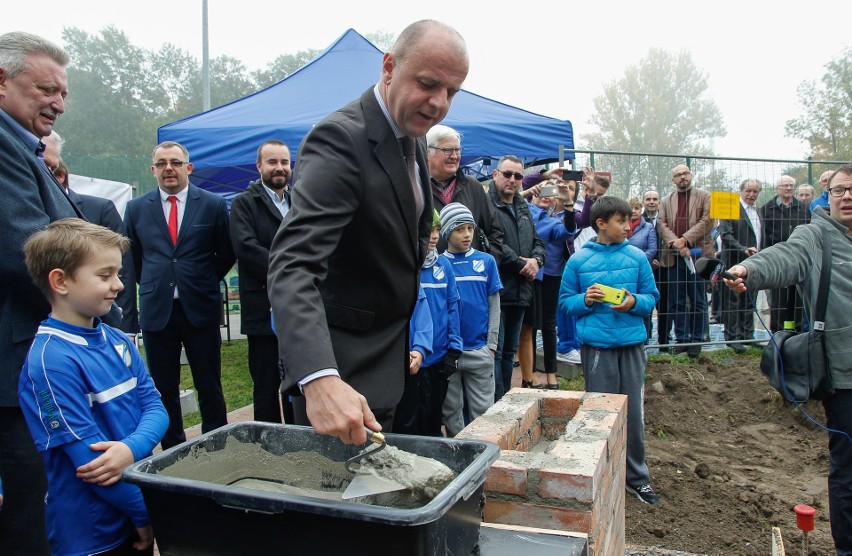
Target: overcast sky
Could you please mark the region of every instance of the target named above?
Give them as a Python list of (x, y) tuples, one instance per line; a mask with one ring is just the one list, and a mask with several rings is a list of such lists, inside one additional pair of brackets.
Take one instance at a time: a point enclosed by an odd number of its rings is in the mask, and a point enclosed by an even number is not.
[[(821, 78), (825, 64), (851, 44), (845, 23), (852, 11), (846, 2), (812, 0), (805, 3), (732, 1), (700, 2), (629, 1), (568, 2), (468, 0), (415, 2), (375, 0), (368, 2), (209, 0), (210, 57), (225, 54), (241, 59), (249, 69), (262, 68), (279, 54), (326, 47), (351, 27), (363, 35), (376, 31), (400, 32), (409, 22), (430, 17), (453, 25), (466, 38), (472, 63), (465, 89), (524, 109), (573, 122), (578, 148), (582, 148), (582, 135), (589, 132), (594, 96), (600, 94), (603, 84), (623, 75), (625, 67), (637, 63), (650, 47), (690, 51), (697, 66), (709, 75), (709, 92), (721, 109), (729, 135), (714, 141), (718, 154), (743, 157), (800, 158), (808, 154), (807, 146), (784, 136), (785, 121), (800, 114), (795, 88), (804, 80)], [(4, 3), (0, 31), (25, 30), (61, 43), (62, 26), (74, 26), (95, 34), (109, 23), (126, 32), (133, 44), (155, 50), (168, 41), (201, 58), (201, 0), (43, 1)], [(841, 22), (833, 32), (829, 27), (832, 21)]]

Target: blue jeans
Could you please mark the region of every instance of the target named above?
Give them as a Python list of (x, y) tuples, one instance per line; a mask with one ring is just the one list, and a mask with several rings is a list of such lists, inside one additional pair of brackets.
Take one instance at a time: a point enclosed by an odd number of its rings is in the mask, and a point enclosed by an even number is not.
[(708, 325), (706, 284), (704, 280), (689, 271), (682, 257), (676, 256), (674, 265), (668, 268), (669, 298), (669, 312), (674, 322), (676, 340), (680, 343), (697, 342), (702, 342)]
[(495, 402), (500, 400), (505, 393), (510, 389), (513, 370), (514, 357), (517, 352), (525, 307), (513, 306), (501, 306), (500, 326), (498, 343), (495, 358)]

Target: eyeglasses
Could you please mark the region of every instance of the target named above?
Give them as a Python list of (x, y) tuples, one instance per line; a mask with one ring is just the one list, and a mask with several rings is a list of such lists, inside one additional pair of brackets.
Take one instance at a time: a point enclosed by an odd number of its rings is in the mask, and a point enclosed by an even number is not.
[(441, 147), (432, 146), (428, 147), (437, 151), (441, 151), (445, 156), (449, 156), (453, 154), (459, 155), (463, 152), (461, 147), (449, 148), (451, 147)]
[(523, 174), (517, 172), (505, 171), (499, 171), (503, 176), (503, 177), (507, 179), (511, 179), (513, 176), (516, 180), (520, 181), (524, 178)]
[(155, 168), (161, 170), (165, 169), (167, 165), (171, 165), (172, 168), (177, 169), (183, 167), (186, 162), (181, 160), (172, 160), (170, 161), (159, 161), (154, 164)]
[(835, 186), (828, 189), (831, 196), (836, 197), (842, 197), (848, 192), (852, 192), (852, 187)]
[(675, 179), (686, 176), (691, 175), (691, 172), (689, 171), (684, 171), (686, 172), (681, 172), (673, 175), (674, 180)]

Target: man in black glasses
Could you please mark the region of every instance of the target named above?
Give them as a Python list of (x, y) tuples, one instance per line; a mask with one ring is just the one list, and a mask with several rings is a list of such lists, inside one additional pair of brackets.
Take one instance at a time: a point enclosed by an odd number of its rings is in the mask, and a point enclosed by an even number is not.
[(268, 283), (284, 368), (283, 388), (294, 397), (296, 423), (313, 425), (319, 433), (333, 435), (350, 444), (366, 443), (365, 428), (390, 430), (409, 364), (408, 338), (409, 320), (417, 297), (420, 269), (426, 255), (433, 214), (427, 167), (422, 137), (445, 117), (468, 72), (468, 54), (463, 38), (451, 26), (432, 20), (422, 20), (407, 27), (383, 58), (379, 82), (352, 102), (318, 123), (302, 141), (296, 160), (291, 208), (281, 225), (271, 247)]
[(545, 260), (545, 243), (537, 236), (534, 222), (527, 204), (519, 193), (522, 185), (524, 168), (522, 159), (508, 155), (501, 158), (492, 174), (493, 179), (490, 184), (490, 198), (496, 209), (504, 236), (503, 253), (499, 268), (500, 277), (504, 287), (500, 295), (501, 309), (500, 330), (495, 360), (495, 401), (500, 399), (511, 387), (514, 357), (517, 352), (525, 312), (534, 300), (534, 280)]
[[(430, 176), (433, 205), (438, 212), (451, 202), (461, 203), (471, 211), (476, 225), (472, 247), (478, 250), (491, 254), (499, 265), (501, 258), (503, 235), (495, 209), (480, 183), (474, 178), (463, 173), (460, 168), (462, 149), (459, 133), (451, 127), (436, 124), (426, 135), (428, 165)], [(439, 253), (445, 251), (448, 243), (442, 238), (438, 240), (437, 248)]]
[[(728, 270), (739, 279), (725, 282), (733, 290), (743, 295), (747, 285), (753, 298), (758, 290), (798, 285), (808, 308), (814, 310), (822, 272), (831, 272), (824, 326), (825, 352), (834, 394), (823, 400), (829, 436), (829, 465), (828, 486), (831, 529), (837, 555), (852, 555), (852, 429), (852, 352), (849, 345), (849, 331), (852, 326), (852, 266), (848, 262), (852, 256), (852, 165), (845, 165), (829, 175), (827, 191), (830, 214), (821, 208), (814, 208), (811, 223), (797, 226), (787, 240), (767, 248)], [(822, 268), (823, 237), (831, 241), (831, 268)]]
[(199, 400), (203, 433), (226, 424), (226, 408), (221, 385), (220, 318), (222, 303), (219, 283), (235, 262), (229, 234), (228, 214), (224, 198), (189, 184), (189, 176), (193, 168), (187, 149), (182, 144), (166, 141), (154, 148), (151, 170), (158, 182), (158, 188), (130, 201), (126, 207), (125, 220), (138, 285), (140, 322), (149, 370), (169, 416), (169, 427), (161, 442), (164, 450), (185, 441), (179, 395), (181, 345), (185, 350)]

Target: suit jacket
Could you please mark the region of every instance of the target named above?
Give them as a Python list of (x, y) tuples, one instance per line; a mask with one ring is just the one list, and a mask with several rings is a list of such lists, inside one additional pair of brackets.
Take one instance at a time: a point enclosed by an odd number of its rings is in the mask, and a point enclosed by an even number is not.
[(230, 216), (230, 232), (232, 245), (238, 262), (241, 323), (241, 332), (246, 335), (273, 335), (270, 320), (270, 304), (267, 288), (270, 248), (282, 219), (279, 209), (274, 205), (261, 181), (259, 180), (250, 183), (246, 190), (235, 197), (232, 202)]
[(0, 330), (0, 407), (18, 407), (17, 388), (22, 366), (39, 324), (49, 314), (50, 306), (44, 295), (34, 284), (24, 264), (23, 245), (28, 238), (51, 222), (62, 218), (83, 217), (62, 191), (55, 179), (41, 160), (31, 151), (12, 127), (0, 119), (0, 217)]
[(199, 328), (219, 325), (222, 302), (219, 283), (232, 266), (235, 260), (230, 242), (228, 218), (225, 198), (190, 185), (185, 210), (179, 229), (177, 244), (173, 246), (157, 188), (128, 203), (124, 220), (131, 243), (131, 250), (136, 277), (139, 286), (140, 326), (143, 331), (160, 331), (168, 322), (172, 312), (174, 288), (178, 288), (181, 305), (191, 325)]
[[(113, 310), (100, 318), (104, 323), (131, 334), (139, 332), (136, 296), (136, 284), (133, 271), (131, 254), (129, 250), (122, 255), (122, 267), (119, 272), (119, 277), (125, 287), (116, 298), (116, 304), (121, 311)], [(126, 236), (125, 226), (113, 202), (107, 199), (89, 195), (81, 194), (69, 189), (68, 196), (83, 214), (89, 222), (105, 227), (118, 234)]]
[(372, 408), (394, 408), (401, 397), (408, 363), (407, 328), (417, 296), (420, 267), (425, 255), (431, 228), (432, 206), (424, 143), (417, 142), (416, 158), (423, 187), (424, 209), (419, 221), (416, 215), (414, 196), (400, 145), (370, 88), (358, 99), (334, 113), (315, 126), (302, 142), (297, 159), (291, 210), (284, 219), (272, 245), (268, 286), (279, 337), (279, 350), (285, 365), (284, 387), (298, 394), (297, 381), (319, 370), (336, 367), (345, 381), (366, 397)]
[[(712, 229), (709, 213), (710, 209), (710, 193), (704, 190), (693, 187), (691, 189), (688, 211), (688, 231), (683, 235), (691, 248), (697, 247), (701, 249), (703, 257), (713, 257), (715, 253), (715, 245), (710, 233)], [(676, 191), (663, 198), (660, 204), (657, 222), (657, 232), (661, 239), (660, 253), (658, 253), (658, 259), (661, 267), (671, 267), (674, 263), (677, 252), (669, 246), (678, 238), (674, 233), (674, 220), (677, 215), (678, 203), (678, 195)]]
[[(750, 247), (757, 247), (757, 237), (753, 228), (752, 223), (744, 208), (740, 205), (740, 217), (736, 220), (721, 220), (719, 226), (719, 233), (722, 243), (721, 259), (728, 268), (743, 261), (747, 258), (746, 249)], [(760, 211), (756, 208), (762, 227), (763, 219)]]

